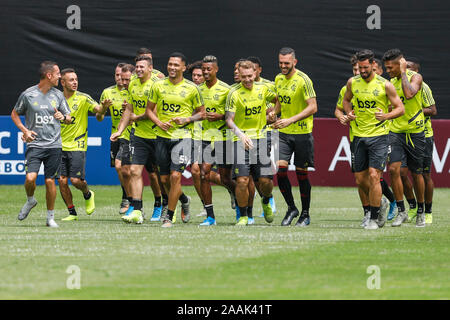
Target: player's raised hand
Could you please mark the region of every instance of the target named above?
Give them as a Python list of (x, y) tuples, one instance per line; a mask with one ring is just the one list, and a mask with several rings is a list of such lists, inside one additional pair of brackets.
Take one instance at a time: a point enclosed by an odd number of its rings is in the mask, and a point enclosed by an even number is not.
[(108, 99), (106, 99), (101, 102), (102, 108), (102, 113), (105, 113), (108, 108), (112, 105), (112, 100)]
[(54, 112), (55, 110), (54, 117), (55, 119), (59, 121), (61, 121), (65, 119), (65, 117), (61, 112), (56, 109), (56, 107), (54, 107)]
[(402, 57), (399, 61), (400, 65), (400, 69), (401, 73), (402, 73), (406, 72), (407, 68), (407, 63), (406, 59)]

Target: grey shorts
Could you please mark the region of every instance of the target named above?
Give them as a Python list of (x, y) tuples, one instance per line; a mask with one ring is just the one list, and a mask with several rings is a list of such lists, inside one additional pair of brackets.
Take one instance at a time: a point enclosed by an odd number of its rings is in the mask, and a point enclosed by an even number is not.
[(73, 178), (78, 178), (84, 180), (85, 178), (86, 151), (62, 151), (61, 166), (61, 176)]
[(61, 148), (52, 148), (48, 149), (31, 147), (32, 148), (27, 148), (25, 155), (25, 169), (26, 173), (34, 172), (38, 173), (42, 162), (44, 165), (44, 173), (45, 179), (58, 179), (59, 177), (61, 164), (62, 150)]

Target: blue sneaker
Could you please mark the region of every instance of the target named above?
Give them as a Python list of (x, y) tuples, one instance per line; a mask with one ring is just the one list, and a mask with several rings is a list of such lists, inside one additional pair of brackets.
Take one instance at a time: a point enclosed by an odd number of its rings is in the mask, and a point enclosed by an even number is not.
[(389, 212), (387, 218), (387, 220), (392, 220), (395, 216), (396, 201), (394, 199), (394, 201), (390, 203)]
[[(277, 213), (276, 212), (276, 206), (275, 201), (273, 196), (272, 196), (269, 201), (270, 205), (272, 209), (273, 214)], [(263, 211), (259, 217), (261, 218), (264, 218), (264, 213)]]
[(237, 222), (240, 218), (240, 211), (238, 206), (237, 205), (235, 209), (236, 211), (236, 220)]
[(249, 225), (253, 225), (255, 223), (255, 219), (253, 218), (248, 218), (248, 220), (247, 224)]
[(162, 205), (159, 207), (154, 207), (153, 214), (150, 221), (154, 222), (157, 221), (159, 222), (161, 217), (162, 209)]
[(207, 217), (201, 224), (198, 225), (201, 226), (209, 226), (216, 225), (216, 223), (215, 219), (211, 217)]

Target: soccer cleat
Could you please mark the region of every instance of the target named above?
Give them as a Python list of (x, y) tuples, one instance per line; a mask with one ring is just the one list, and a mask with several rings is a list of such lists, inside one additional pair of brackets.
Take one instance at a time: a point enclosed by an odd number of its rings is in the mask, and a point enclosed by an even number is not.
[(388, 221), (392, 220), (395, 216), (396, 201), (394, 199), (394, 201), (390, 203), (389, 212), (387, 218)]
[(374, 219), (370, 219), (366, 226), (365, 225), (364, 229), (369, 230), (374, 230), (379, 229), (379, 227), (377, 222), (378, 221)]
[(432, 213), (425, 213), (425, 223), (428, 224), (432, 224)]
[(202, 211), (198, 214), (196, 216), (198, 217), (207, 216), (207, 213), (205, 208), (203, 207)]
[(22, 220), (26, 219), (31, 210), (38, 204), (37, 200), (33, 198), (33, 200), (31, 201), (27, 201), (22, 208), (18, 216), (18, 220)]
[(246, 216), (242, 217), (240, 217), (238, 221), (235, 225), (238, 226), (246, 226), (248, 223), (248, 217)]
[(215, 219), (211, 217), (207, 217), (201, 224), (198, 225), (201, 226), (209, 226), (216, 225), (216, 223)]
[(293, 209), (289, 208), (284, 218), (281, 223), (281, 226), (289, 226), (295, 217), (299, 216), (299, 212), (297, 208), (295, 208)]
[(407, 218), (406, 222), (413, 222), (414, 218), (416, 218), (417, 212), (417, 208), (413, 208), (415, 209), (409, 209)]
[[(276, 212), (276, 206), (275, 201), (273, 196), (272, 196), (269, 201), (270, 205), (271, 205), (273, 214), (277, 213)], [(263, 211), (259, 217), (263, 218), (264, 217), (264, 213)]]
[(187, 196), (188, 200), (188, 202), (186, 203), (181, 203), (181, 216), (183, 223), (188, 223), (190, 219), (190, 204), (191, 200), (190, 196)]
[(120, 207), (119, 214), (123, 215), (124, 214), (127, 212), (130, 205), (130, 203), (128, 199), (122, 199), (122, 201)]
[(381, 201), (381, 205), (379, 214), (377, 220), (376, 220), (379, 227), (380, 228), (381, 228), (385, 225), (386, 221), (386, 212), (389, 205), (389, 201), (387, 199), (383, 197)]
[(131, 220), (129, 220), (131, 215), (134, 210), (134, 207), (130, 205), (126, 213), (123, 215), (121, 217), (122, 220), (127, 223), (131, 223)]
[(85, 200), (86, 208), (86, 213), (87, 215), (91, 215), (95, 210), (95, 195), (94, 191), (90, 190), (91, 195), (89, 199)]
[(46, 226), (53, 228), (57, 228), (58, 226), (54, 220), (55, 219), (47, 219), (46, 224)]
[(137, 224), (142, 224), (143, 222), (143, 218), (142, 211), (140, 210), (134, 210), (129, 216), (128, 221)]
[(78, 216), (76, 215), (70, 215), (65, 218), (61, 219), (61, 221), (76, 221), (78, 220)]
[(417, 214), (416, 223), (416, 227), (425, 227), (426, 222), (425, 219), (425, 213), (420, 213), (422, 214)]
[(248, 218), (248, 223), (246, 224), (251, 225), (255, 224), (255, 220), (252, 216), (252, 218)]
[(264, 204), (262, 199), (261, 198), (261, 202), (264, 214), (264, 218), (267, 223), (269, 223), (273, 222), (274, 218), (274, 217), (272, 209), (270, 202), (270, 200), (268, 204)]
[(300, 217), (295, 225), (296, 226), (301, 227), (305, 227), (309, 225), (310, 223), (310, 217), (308, 212), (303, 210), (300, 216)]
[(239, 206), (237, 206), (235, 207), (236, 215), (236, 222), (238, 222), (240, 218), (240, 211)]
[(361, 224), (359, 225), (364, 228), (365, 227), (367, 226), (370, 220), (370, 211), (367, 211), (363, 219)]
[(150, 220), (150, 221), (154, 222), (157, 221), (159, 222), (161, 218), (162, 210), (162, 206), (158, 207), (154, 207), (153, 214)]
[(408, 213), (407, 215), (406, 211), (398, 211), (397, 215), (392, 224), (393, 227), (397, 227), (402, 225), (403, 222), (407, 221), (408, 217)]
[(163, 228), (169, 228), (173, 227), (173, 224), (171, 220), (169, 219), (164, 219), (163, 222), (164, 223), (160, 226)]

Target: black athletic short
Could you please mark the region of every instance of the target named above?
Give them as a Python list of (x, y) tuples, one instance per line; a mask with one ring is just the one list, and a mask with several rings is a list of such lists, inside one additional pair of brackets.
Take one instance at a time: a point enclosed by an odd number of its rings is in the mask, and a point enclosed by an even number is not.
[(352, 158), (354, 158), (354, 172), (360, 172), (365, 170), (371, 167), (383, 171), (386, 166), (386, 161), (388, 156), (389, 148), (389, 139), (387, 134), (379, 136), (371, 137), (354, 137), (353, 144), (354, 149)]
[(121, 160), (121, 165), (131, 165), (131, 160), (130, 162), (131, 154), (131, 148), (130, 141), (125, 139), (119, 139), (120, 143), (119, 151), (116, 157), (116, 159)]
[(86, 151), (62, 151), (61, 166), (61, 176), (73, 178), (78, 178), (84, 181), (85, 177)]
[(112, 142), (111, 140), (110, 145), (110, 167), (115, 167), (115, 161), (116, 159), (121, 160), (120, 158), (117, 158), (120, 148), (120, 139), (117, 139), (119, 140)]
[(391, 148), (391, 153), (389, 159), (389, 163), (393, 163), (398, 162), (406, 163), (408, 168), (412, 173), (421, 174), (423, 171), (424, 166), (425, 144), (425, 136), (424, 132), (416, 133), (398, 133), (390, 132), (389, 137), (389, 141)]
[(279, 132), (279, 160), (283, 160), (289, 162), (294, 153), (294, 166), (301, 168), (314, 167), (314, 141), (313, 137), (311, 133), (307, 134), (288, 134)]
[(198, 159), (199, 163), (203, 163), (213, 164), (218, 167), (225, 168), (231, 168), (234, 162), (233, 154), (234, 152), (234, 145), (232, 140), (226, 140), (224, 141), (221, 140), (217, 141), (202, 141), (202, 148), (200, 157)]
[(58, 179), (59, 177), (61, 164), (62, 150), (61, 148), (41, 148), (31, 147), (27, 149), (25, 155), (25, 169), (26, 173), (34, 172), (38, 173), (42, 162), (44, 165), (44, 173), (45, 179)]
[(426, 137), (425, 140), (425, 149), (424, 158), (423, 173), (430, 173), (431, 171), (433, 155), (434, 139), (434, 137), (432, 136), (430, 137)]
[(131, 147), (131, 154), (130, 161), (132, 165), (144, 165), (148, 170), (152, 170), (148, 172), (153, 172), (153, 167), (156, 163), (156, 139), (148, 139), (136, 136), (132, 134), (130, 143)]
[(250, 150), (245, 149), (241, 141), (234, 141), (234, 158), (233, 175), (234, 177), (247, 176), (252, 176), (255, 182), (261, 177), (272, 179), (273, 177), (273, 172), (270, 158), (267, 154), (267, 143), (266, 139), (252, 139), (254, 148)]
[(156, 158), (158, 168), (160, 175), (169, 175), (173, 171), (183, 172), (186, 168), (189, 163), (192, 150), (192, 139), (188, 138), (182, 139), (172, 139), (160, 137), (158, 136), (156, 140), (156, 154), (158, 155)]

